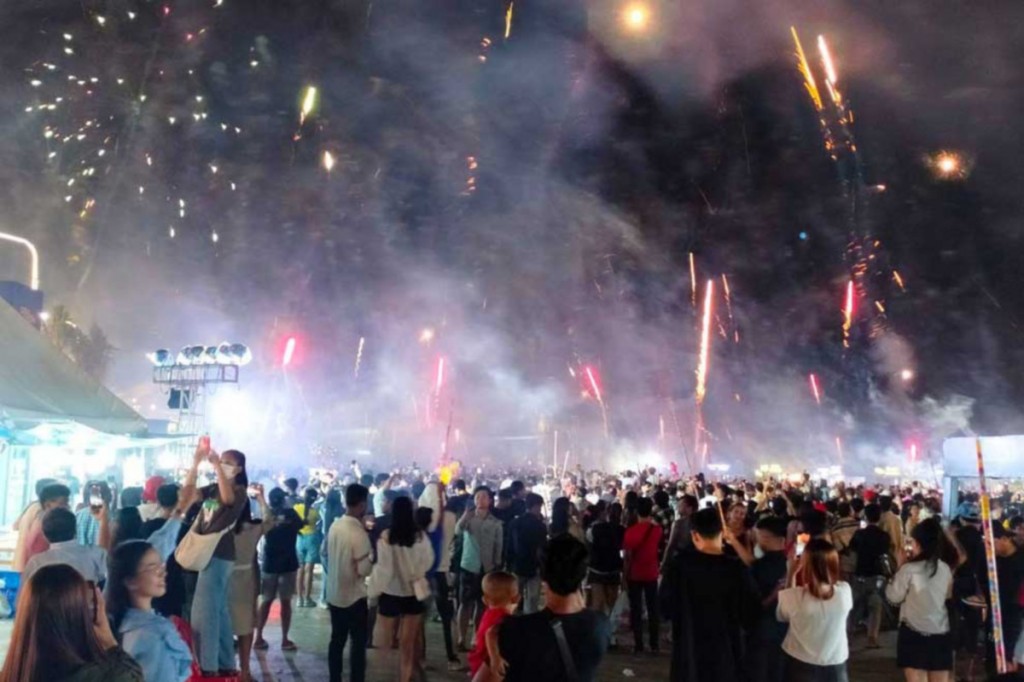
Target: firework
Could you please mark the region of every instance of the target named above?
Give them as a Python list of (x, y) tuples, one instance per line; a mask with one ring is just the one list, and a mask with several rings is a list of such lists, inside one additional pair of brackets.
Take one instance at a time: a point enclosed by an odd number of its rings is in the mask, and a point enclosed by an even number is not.
[(840, 466), (843, 462), (844, 458), (842, 442), (840, 437), (836, 435), (835, 439), (835, 443), (839, 460)]
[(828, 80), (833, 86), (837, 86), (838, 80), (837, 73), (824, 35), (819, 35), (817, 39), (819, 50)]
[(307, 86), (303, 98), (300, 113), (299, 123), (301, 127), (306, 120), (314, 111), (316, 107), (318, 96), (318, 89), (314, 86)]
[(650, 10), (645, 4), (637, 3), (633, 3), (626, 7), (622, 15), (622, 20), (625, 26), (630, 32), (639, 33), (647, 29), (650, 19)]
[(696, 309), (696, 305), (697, 287), (696, 278), (695, 257), (693, 252), (689, 252), (689, 261), (691, 292), (691, 304), (694, 309)]
[(610, 435), (609, 430), (607, 409), (597, 377), (592, 367), (588, 365), (584, 369), (592, 394), (598, 403), (601, 409), (604, 429), (606, 438)]
[(819, 90), (795, 27), (791, 27), (791, 32), (796, 46), (798, 61), (798, 69), (803, 76), (805, 86), (817, 110), (821, 111), (823, 107), (822, 99)]
[(435, 397), (440, 395), (444, 383), (445, 373), (445, 359), (442, 355), (438, 360), (435, 387)]
[(505, 30), (504, 37), (506, 40), (509, 39), (511, 33), (513, 17), (514, 7), (514, 2), (509, 2), (505, 17)]
[(846, 289), (845, 304), (843, 310), (844, 319), (843, 326), (843, 344), (845, 348), (849, 348), (850, 335), (853, 319), (855, 312), (855, 287), (852, 278), (848, 283)]
[(325, 170), (330, 173), (334, 167), (336, 163), (335, 159), (331, 152), (325, 150), (323, 153), (322, 163)]
[(733, 338), (735, 343), (739, 343), (739, 334), (736, 328), (734, 320), (731, 302), (731, 292), (726, 274), (722, 274), (721, 276), (723, 287), (724, 300), (725, 300), (729, 325), (733, 332)]
[(361, 337), (359, 340), (355, 362), (354, 371), (354, 377), (358, 379), (365, 342), (365, 338)]
[(893, 278), (896, 283), (899, 287), (901, 291), (905, 292), (906, 290), (903, 279), (897, 270), (893, 270)]
[(818, 406), (822, 405), (821, 404), (821, 394), (819, 388), (817, 377), (813, 372), (809, 376), (809, 381), (812, 393)]
[(703, 403), (706, 393), (706, 384), (709, 361), (709, 353), (711, 338), (710, 330), (711, 326), (714, 285), (714, 280), (708, 279), (706, 288), (701, 330), (699, 359), (696, 374), (697, 379), (695, 392), (695, 396), (698, 406)]
[(965, 157), (956, 152), (948, 151), (941, 151), (927, 158), (927, 162), (936, 177), (942, 180), (954, 181), (966, 178), (969, 172), (969, 165)]

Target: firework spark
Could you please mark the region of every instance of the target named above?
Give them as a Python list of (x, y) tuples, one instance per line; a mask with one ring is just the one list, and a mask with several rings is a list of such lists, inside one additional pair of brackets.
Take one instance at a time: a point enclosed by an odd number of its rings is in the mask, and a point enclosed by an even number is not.
[(444, 383), (445, 371), (445, 359), (442, 355), (438, 360), (435, 387), (435, 397), (440, 395)]
[(325, 150), (323, 154), (322, 164), (327, 173), (330, 173), (334, 167), (336, 163), (335, 159), (331, 152)]
[(724, 298), (726, 305), (729, 325), (732, 330), (735, 343), (739, 343), (739, 334), (736, 328), (731, 303), (731, 292), (727, 276), (723, 273), (721, 276), (723, 287)]
[(306, 119), (313, 113), (316, 107), (318, 96), (318, 89), (314, 86), (307, 86), (303, 99), (300, 114), (299, 123), (301, 127), (304, 124)]
[(821, 406), (821, 394), (819, 389), (818, 380), (815, 374), (811, 373), (809, 377), (810, 386), (817, 405)]
[(969, 165), (965, 157), (956, 152), (948, 151), (941, 151), (928, 158), (927, 163), (931, 167), (933, 172), (939, 179), (952, 181), (965, 179), (970, 171)]
[(360, 337), (358, 345), (357, 352), (355, 360), (354, 373), (354, 377), (358, 379), (362, 359), (365, 342), (365, 337)]
[(690, 284), (691, 282), (691, 303), (693, 308), (696, 309), (697, 284), (696, 279), (695, 257), (693, 252), (689, 252)]
[(897, 270), (893, 270), (893, 278), (896, 283), (899, 287), (901, 291), (905, 292), (906, 290), (903, 279)]
[(827, 78), (834, 86), (838, 84), (838, 79), (837, 74), (832, 57), (825, 38), (822, 34), (817, 37), (819, 51), (821, 55)]
[(822, 99), (819, 90), (795, 27), (791, 27), (791, 32), (796, 46), (798, 61), (798, 67), (800, 72), (804, 78), (805, 86), (817, 110), (821, 111), (823, 107)]
[(505, 30), (504, 37), (506, 40), (509, 39), (511, 33), (513, 17), (514, 7), (514, 2), (510, 2), (506, 12), (505, 21)]
[(844, 459), (843, 448), (841, 439), (838, 435), (835, 438), (835, 443), (840, 464), (842, 464)]
[(603, 405), (604, 402), (601, 390), (592, 367), (588, 366), (585, 369), (589, 384), (594, 397), (598, 403)]
[(706, 288), (703, 314), (701, 330), (699, 359), (696, 374), (697, 379), (695, 393), (697, 405), (702, 405), (706, 394), (706, 383), (709, 364), (709, 354), (711, 339), (710, 331), (711, 327), (713, 298), (714, 292), (714, 280), (709, 279)]
[(843, 310), (844, 317), (843, 328), (843, 344), (845, 348), (849, 348), (850, 334), (852, 327), (853, 318), (855, 313), (855, 287), (852, 278), (848, 283), (846, 289), (845, 304)]

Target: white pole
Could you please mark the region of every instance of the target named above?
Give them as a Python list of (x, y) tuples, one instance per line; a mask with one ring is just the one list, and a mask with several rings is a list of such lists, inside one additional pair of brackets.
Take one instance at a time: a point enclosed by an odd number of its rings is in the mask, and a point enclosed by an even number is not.
[(30, 265), (31, 269), (30, 278), (30, 288), (33, 290), (39, 290), (39, 259), (38, 252), (34, 244), (28, 240), (8, 233), (0, 232), (0, 240), (4, 240), (24, 246), (28, 249), (30, 256)]

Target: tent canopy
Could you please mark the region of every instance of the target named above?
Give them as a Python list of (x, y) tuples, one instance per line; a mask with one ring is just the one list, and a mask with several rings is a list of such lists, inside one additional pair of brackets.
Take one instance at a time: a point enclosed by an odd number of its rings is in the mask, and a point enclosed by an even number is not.
[(28, 429), (42, 423), (73, 422), (107, 434), (139, 435), (146, 432), (147, 426), (143, 418), (108, 390), (76, 366), (4, 301), (0, 299), (0, 420), (9, 420), (19, 429)]

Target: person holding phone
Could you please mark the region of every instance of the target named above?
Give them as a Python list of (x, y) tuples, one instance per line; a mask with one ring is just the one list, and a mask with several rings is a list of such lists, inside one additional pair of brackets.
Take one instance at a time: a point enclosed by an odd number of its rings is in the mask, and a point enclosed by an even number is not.
[[(228, 587), (236, 556), (234, 533), (226, 532), (222, 536), (209, 563), (198, 575), (192, 606), (191, 619), (201, 671), (204, 676), (224, 676), (237, 675), (232, 624), (228, 601)], [(186, 487), (195, 485), (199, 464), (205, 460), (212, 466), (216, 476), (216, 484), (199, 489), (202, 506), (196, 523), (199, 534), (218, 533), (234, 526), (249, 503), (246, 491), (248, 484), (245, 455), (238, 450), (227, 450), (221, 456), (211, 449), (209, 437), (202, 437), (196, 450), (192, 466), (186, 478)]]
[(109, 547), (111, 530), (110, 523), (110, 508), (112, 499), (112, 493), (108, 484), (100, 480), (94, 480), (88, 482), (83, 489), (83, 500), (75, 513), (76, 521), (76, 538), (79, 544), (89, 546)]
[(43, 567), (24, 583), (6, 657), (0, 675), (0, 682), (20, 682), (43, 679), (65, 682), (144, 682), (143, 672), (138, 664), (120, 648), (110, 626), (102, 596), (73, 567), (66, 565), (52, 565)]

